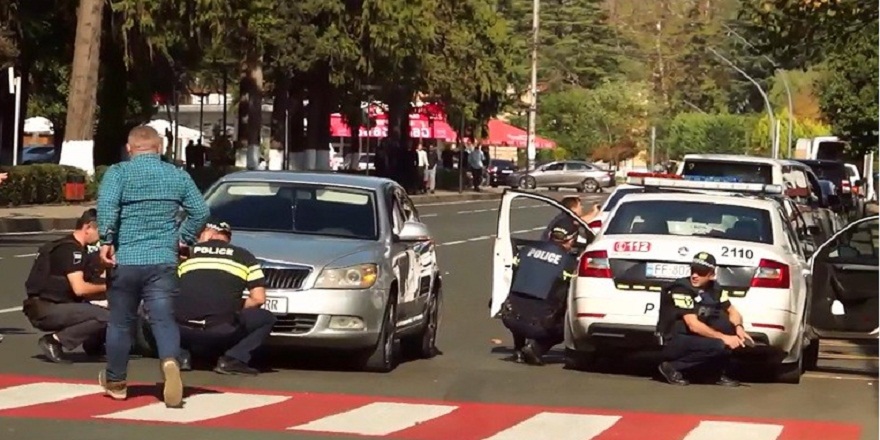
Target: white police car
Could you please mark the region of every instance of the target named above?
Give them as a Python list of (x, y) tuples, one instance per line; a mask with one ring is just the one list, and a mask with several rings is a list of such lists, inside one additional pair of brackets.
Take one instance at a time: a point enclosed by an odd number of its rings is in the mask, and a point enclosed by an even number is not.
[[(778, 201), (761, 197), (759, 193), (781, 193), (782, 188), (774, 185), (703, 182), (675, 179), (645, 178), (643, 184), (656, 190), (624, 196), (613, 210), (598, 236), (581, 257), (578, 273), (569, 296), (565, 342), (570, 364), (577, 367), (587, 366), (610, 348), (637, 350), (656, 346), (655, 327), (657, 322), (660, 290), (672, 280), (690, 275), (689, 263), (697, 252), (709, 252), (718, 261), (717, 279), (744, 318), (746, 329), (757, 342), (770, 347), (778, 365), (777, 380), (784, 382), (798, 383), (804, 361), (810, 363), (818, 354), (805, 321), (808, 304), (809, 265)], [(738, 196), (729, 192), (759, 194)], [(672, 198), (669, 191), (679, 191)]]

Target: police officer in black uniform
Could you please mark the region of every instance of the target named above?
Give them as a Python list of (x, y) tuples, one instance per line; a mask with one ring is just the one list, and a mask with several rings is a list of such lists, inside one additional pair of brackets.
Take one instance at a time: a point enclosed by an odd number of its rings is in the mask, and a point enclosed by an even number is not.
[(100, 275), (103, 269), (94, 258), (89, 259), (88, 246), (98, 242), (97, 215), (96, 209), (89, 209), (77, 220), (74, 232), (66, 237), (47, 243), (40, 248), (25, 284), (28, 297), (23, 303), (23, 312), (35, 328), (50, 333), (40, 338), (38, 344), (45, 357), (50, 361), (58, 363), (68, 363), (63, 350), (71, 351), (81, 345), (88, 355), (100, 355), (110, 311), (102, 307), (90, 304), (89, 300), (102, 299), (106, 291), (106, 285)]
[(716, 259), (708, 253), (702, 252), (696, 255), (691, 264), (691, 276), (677, 280), (661, 291), (661, 295), (657, 333), (663, 338), (665, 362), (660, 363), (659, 371), (669, 384), (688, 385), (689, 381), (681, 373), (688, 370), (700, 370), (711, 375), (718, 385), (735, 387), (741, 384), (728, 377), (726, 371), (732, 351), (755, 343), (744, 330), (742, 316), (730, 302), (726, 294), (715, 281)]
[(532, 365), (543, 365), (542, 356), (553, 346), (562, 342), (564, 338), (563, 321), (566, 305), (569, 281), (577, 265), (577, 260), (570, 252), (578, 233), (578, 225), (571, 219), (567, 222), (558, 222), (551, 233), (550, 240), (533, 246), (526, 246), (520, 249), (515, 266), (515, 271), (510, 293), (502, 308), (502, 322), (512, 333), (515, 341), (525, 340), (525, 344), (519, 349), (520, 342), (515, 342), (516, 357), (517, 361), (521, 359)]
[[(247, 250), (229, 243), (232, 231), (229, 224), (210, 218), (199, 238), (199, 243), (192, 247), (186, 260), (179, 265), (180, 295), (176, 300), (175, 313), (180, 329), (182, 350), (181, 369), (191, 369), (191, 351), (201, 350), (195, 354), (213, 357), (222, 353), (213, 371), (222, 374), (236, 374), (255, 375), (259, 372), (248, 365), (253, 352), (261, 346), (269, 336), (276, 319), (272, 313), (260, 307), (265, 303), (265, 279), (259, 261)], [(247, 288), (249, 296), (242, 300), (242, 293)]]

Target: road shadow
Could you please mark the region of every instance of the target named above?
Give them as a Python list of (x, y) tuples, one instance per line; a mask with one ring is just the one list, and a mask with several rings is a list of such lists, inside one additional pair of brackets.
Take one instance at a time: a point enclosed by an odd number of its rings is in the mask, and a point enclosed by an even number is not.
[[(127, 393), (128, 398), (143, 397), (155, 397), (157, 401), (162, 401), (162, 397), (163, 383), (158, 383), (151, 385), (147, 385), (141, 384), (128, 386)], [(222, 394), (221, 392), (213, 390), (197, 387), (184, 387), (184, 391), (183, 395), (184, 399), (188, 398), (199, 395)], [(184, 400), (183, 407), (186, 407), (186, 401)]]
[(6, 328), (0, 327), (0, 335), (31, 335), (37, 333), (34, 331), (21, 328)]
[[(560, 365), (565, 364), (565, 357), (564, 350), (556, 349), (552, 349), (544, 355), (542, 359), (545, 365)], [(506, 347), (496, 346), (491, 349), (490, 352), (495, 355), (504, 355), (499, 360), (506, 362), (516, 362), (517, 360), (514, 355), (514, 351), (512, 347)]]

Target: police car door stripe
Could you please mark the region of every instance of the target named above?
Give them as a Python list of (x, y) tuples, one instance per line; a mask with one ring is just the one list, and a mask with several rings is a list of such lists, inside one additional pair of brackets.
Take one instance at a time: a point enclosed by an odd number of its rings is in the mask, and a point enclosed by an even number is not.
[(309, 423), (289, 428), (287, 429), (295, 430), (372, 436), (381, 436), (391, 434), (448, 414), (457, 409), (458, 406), (381, 402), (366, 405), (359, 408), (313, 421)]
[(4, 410), (57, 402), (84, 396), (101, 393), (103, 389), (97, 385), (54, 383), (41, 382), (0, 389), (0, 410)]
[(604, 432), (618, 422), (622, 418), (618, 416), (570, 414), (542, 412), (510, 428), (500, 432), (484, 440), (516, 440), (546, 438), (557, 440), (590, 440)]
[(699, 425), (686, 436), (683, 440), (740, 440), (744, 439), (753, 440), (777, 440), (782, 433), (784, 427), (782, 425), (715, 421), (702, 421)]
[(279, 403), (290, 399), (291, 397), (283, 396), (229, 393), (199, 394), (187, 397), (183, 408), (166, 408), (165, 403), (156, 403), (132, 409), (99, 416), (96, 418), (163, 422), (168, 423), (193, 423), (230, 415), (249, 410)]

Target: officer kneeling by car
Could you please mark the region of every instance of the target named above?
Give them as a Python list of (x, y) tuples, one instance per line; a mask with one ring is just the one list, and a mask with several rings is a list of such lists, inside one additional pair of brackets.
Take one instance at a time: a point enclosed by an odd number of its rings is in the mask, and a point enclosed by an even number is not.
[[(248, 365), (253, 352), (261, 346), (269, 336), (276, 319), (272, 313), (261, 308), (265, 301), (265, 279), (258, 260), (246, 249), (230, 244), (231, 228), (227, 223), (210, 218), (199, 238), (199, 243), (192, 247), (188, 258), (178, 266), (180, 294), (176, 301), (175, 313), (180, 329), (182, 352), (180, 361), (181, 369), (191, 369), (191, 354), (214, 358), (222, 353), (213, 371), (222, 374), (238, 374), (255, 375), (259, 372)], [(247, 288), (249, 297), (242, 300), (242, 293)]]
[(526, 339), (526, 343), (516, 355), (517, 362), (521, 358), (531, 365), (543, 365), (542, 356), (552, 347), (564, 341), (563, 317), (565, 313), (569, 282), (576, 268), (577, 259), (569, 253), (580, 230), (573, 220), (557, 222), (550, 234), (550, 240), (533, 246), (526, 246), (520, 249), (510, 293), (502, 308), (502, 321), (516, 339)]
[(66, 237), (47, 243), (40, 248), (25, 284), (28, 297), (23, 303), (23, 312), (35, 328), (51, 333), (39, 339), (38, 344), (45, 357), (52, 362), (65, 363), (64, 350), (70, 351), (81, 345), (88, 355), (100, 355), (103, 345), (110, 312), (106, 309), (89, 303), (90, 300), (102, 299), (106, 291), (106, 285), (100, 275), (104, 271), (95, 258), (89, 258), (87, 246), (98, 242), (97, 215), (96, 209), (89, 209), (77, 220), (74, 232)]
[(691, 276), (677, 280), (661, 291), (661, 295), (657, 333), (662, 337), (664, 347), (663, 352), (666, 361), (660, 364), (659, 371), (670, 384), (688, 385), (689, 381), (684, 378), (682, 371), (700, 369), (713, 377), (718, 385), (729, 386), (740, 386), (739, 382), (729, 378), (726, 372), (732, 350), (754, 344), (752, 338), (744, 331), (742, 316), (730, 302), (727, 296), (715, 281), (716, 259), (708, 253), (698, 253), (691, 263)]

